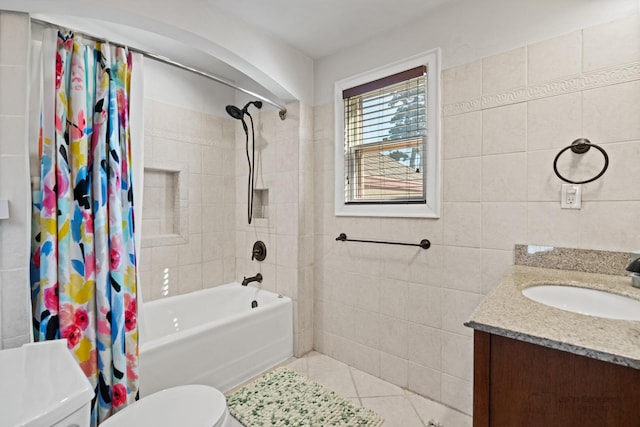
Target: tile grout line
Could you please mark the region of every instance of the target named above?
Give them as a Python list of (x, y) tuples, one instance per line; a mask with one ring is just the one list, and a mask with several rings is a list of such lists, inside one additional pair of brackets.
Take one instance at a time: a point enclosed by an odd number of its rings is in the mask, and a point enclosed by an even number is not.
[(414, 412), (417, 416), (420, 421), (425, 427), (429, 427), (427, 423), (427, 421), (423, 420), (413, 402), (406, 393), (407, 390), (402, 389), (406, 392), (404, 393), (403, 392), (403, 397), (408, 401), (412, 408)]
[(355, 378), (354, 378), (352, 370), (354, 368), (348, 365), (347, 365), (349, 373), (355, 392), (356, 392), (356, 396), (361, 407), (364, 407), (360, 394), (360, 393), (356, 384)]

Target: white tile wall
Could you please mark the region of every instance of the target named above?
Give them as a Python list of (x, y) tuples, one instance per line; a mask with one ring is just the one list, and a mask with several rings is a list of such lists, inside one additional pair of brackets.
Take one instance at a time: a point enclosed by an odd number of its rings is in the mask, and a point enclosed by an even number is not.
[[(481, 276), (482, 258), (482, 250), (479, 248), (471, 248), (455, 246), (444, 246), (444, 275), (445, 279), (442, 284), (443, 287), (453, 289), (477, 293), (482, 293), (482, 281), (477, 279)], [(464, 268), (459, 267), (463, 264)]]
[(507, 271), (513, 264), (513, 250), (504, 250), (482, 249), (481, 275), (482, 289), (481, 293), (486, 295), (499, 281)]
[[(472, 410), (473, 332), (462, 324), (513, 263), (513, 248), (516, 243), (546, 244), (580, 248), (631, 251), (640, 249), (640, 230), (637, 226), (640, 199), (638, 163), (640, 156), (640, 77), (636, 70), (640, 55), (639, 17), (633, 16), (608, 24), (575, 32), (443, 71), (443, 212), (440, 220), (336, 218), (333, 214), (333, 105), (317, 106), (315, 113), (315, 185), (316, 239), (315, 296), (315, 348), (347, 363), (366, 365), (369, 372), (378, 371), (382, 378), (470, 414)], [(554, 174), (552, 164), (557, 152), (581, 136), (603, 146), (610, 155), (610, 168), (599, 181), (585, 185), (582, 210), (561, 210), (559, 205), (561, 181)], [(412, 241), (427, 237), (434, 245), (428, 250), (334, 242), (339, 232), (363, 238)], [(579, 158), (568, 156), (559, 162), (560, 169), (576, 179), (599, 170), (603, 162), (595, 150)], [(365, 327), (361, 322), (370, 321), (374, 328)]]
[(482, 59), (468, 64), (449, 69), (443, 71), (443, 86), (451, 89), (444, 91), (443, 96), (444, 104), (451, 104), (463, 101), (471, 100), (482, 95)]
[(482, 200), (482, 158), (478, 156), (444, 160), (443, 195), (444, 202), (462, 202), (467, 201), (474, 202), (478, 202)]
[(574, 210), (564, 210), (558, 209), (558, 202), (532, 202), (527, 204), (527, 219), (528, 241), (533, 244), (539, 243), (545, 245), (550, 245), (564, 247), (579, 247), (579, 223), (580, 211)]
[(380, 377), (388, 381), (401, 387), (408, 387), (408, 363), (406, 357), (397, 357), (383, 350), (380, 353)]
[(443, 126), (443, 137), (447, 140), (447, 144), (443, 144), (443, 159), (450, 159), (464, 157), (479, 156), (482, 152), (482, 131), (483, 129), (482, 124), (483, 116), (481, 111), (471, 112), (442, 118)]
[[(640, 200), (640, 186), (631, 184), (640, 182), (640, 170), (637, 166), (640, 155), (640, 140), (633, 141), (607, 144), (605, 148), (608, 154), (611, 166), (606, 172), (607, 178), (595, 181), (584, 185), (583, 190), (583, 200), (598, 200), (602, 201), (607, 200)], [(604, 161), (602, 155), (594, 151), (593, 155), (584, 160), (590, 164), (590, 171), (602, 169)], [(625, 183), (628, 185), (620, 185), (620, 183)]]
[(466, 381), (473, 381), (473, 339), (470, 337), (463, 336), (447, 332), (442, 332), (442, 371), (447, 374), (451, 375)]
[(511, 51), (485, 58), (482, 61), (482, 88), (483, 94), (491, 94), (526, 86), (526, 48), (519, 48)]
[(2, 93), (2, 97), (0, 97), (0, 114), (7, 115), (24, 116), (26, 107), (26, 67), (26, 63), (22, 65), (0, 65), (0, 93)]
[(5, 12), (0, 13), (0, 39), (4, 41), (0, 50), (0, 63), (4, 65), (25, 66), (27, 62), (28, 49), (25, 50), (26, 42), (29, 38), (29, 25), (24, 14)]
[(603, 143), (635, 140), (640, 139), (640, 122), (638, 118), (640, 114), (640, 81), (636, 80), (631, 82), (606, 86), (589, 90), (583, 91), (583, 134), (595, 143)]
[(557, 150), (566, 146), (568, 141), (570, 142), (576, 139), (576, 135), (580, 135), (582, 130), (582, 94), (577, 92), (534, 100), (528, 103), (527, 116), (527, 150), (532, 151), (552, 148)]
[(408, 362), (408, 376), (409, 374), (408, 385), (409, 389), (429, 398), (440, 401), (441, 399), (441, 385), (442, 375), (440, 369), (434, 369), (412, 362)]
[[(294, 354), (299, 356), (311, 350), (313, 346), (314, 291), (313, 282), (313, 253), (315, 245), (313, 239), (313, 203), (314, 177), (312, 166), (303, 167), (312, 163), (314, 145), (311, 138), (313, 126), (313, 110), (309, 107), (295, 103), (287, 106), (287, 119), (282, 121), (275, 110), (266, 110), (254, 115), (256, 134), (256, 188), (267, 189), (269, 193), (266, 219), (255, 218), (250, 226), (246, 219), (247, 177), (248, 169), (245, 150), (245, 135), (239, 122), (233, 123), (236, 133), (235, 166), (235, 181), (236, 215), (234, 224), (236, 244), (235, 259), (237, 281), (260, 272), (264, 278), (261, 287), (291, 297), (294, 301)], [(375, 339), (370, 323), (364, 320), (370, 311), (361, 310), (362, 316), (358, 318), (350, 317), (349, 322), (355, 328), (357, 324), (361, 332), (361, 340)], [(263, 240), (267, 247), (267, 257), (264, 262), (251, 261), (251, 247), (256, 240)], [(343, 325), (334, 325), (329, 322), (326, 327), (340, 329)], [(322, 305), (315, 310), (323, 310)], [(362, 300), (363, 305), (369, 300)]]
[(608, 23), (585, 29), (583, 32), (583, 37), (584, 41), (583, 46), (584, 57), (583, 66), (585, 71), (589, 71), (617, 65), (629, 63), (640, 60), (640, 45), (637, 43), (640, 38), (640, 15), (636, 14), (631, 16)]
[(526, 153), (512, 153), (510, 154), (504, 154), (487, 156), (483, 156), (482, 161), (482, 200), (486, 202), (502, 202), (527, 201), (527, 184)]
[(28, 263), (29, 237), (31, 222), (28, 209), (30, 196), (28, 165), (27, 133), (25, 124), (26, 116), (27, 55), (28, 49), (29, 17), (25, 14), (0, 12), (0, 199), (8, 200), (10, 218), (0, 220), (0, 349), (20, 346), (30, 340), (30, 313)]
[(482, 113), (482, 155), (493, 154), (519, 152), (524, 151), (526, 146), (526, 133), (527, 103), (518, 103), (485, 110)]
[(526, 203), (484, 203), (482, 207), (482, 248), (512, 250), (515, 243), (527, 240), (527, 228), (526, 230), (527, 208)]
[[(171, 185), (163, 174), (145, 174), (145, 200), (142, 217), (143, 248), (139, 266), (141, 274), (141, 287), (144, 301), (187, 293), (233, 281), (236, 275), (235, 250), (235, 163), (230, 167), (226, 164), (236, 150), (234, 134), (230, 130), (235, 124), (233, 119), (184, 108), (150, 99), (145, 99), (145, 160), (154, 164), (170, 163), (173, 168), (178, 168), (187, 176), (182, 178), (179, 192), (181, 221), (188, 227), (176, 227), (174, 231), (183, 233), (184, 242), (155, 240), (147, 245), (144, 238), (167, 229), (163, 221), (172, 221), (176, 213), (170, 203), (163, 203), (160, 194), (155, 198), (152, 191), (163, 192)], [(159, 215), (158, 210), (165, 210), (164, 215)], [(153, 222), (157, 216), (157, 228)]]
[(479, 203), (444, 203), (442, 219), (444, 223), (444, 244), (450, 245), (476, 247), (480, 247), (482, 238), (482, 205)]
[(404, 308), (405, 312), (404, 318), (417, 324), (438, 328), (441, 327), (442, 301), (442, 289), (437, 286), (430, 286), (413, 282), (408, 284), (408, 301)]
[(582, 31), (577, 31), (565, 35), (528, 46), (527, 51), (528, 59), (527, 64), (528, 70), (527, 75), (529, 84), (535, 84), (569, 76), (577, 75), (581, 72), (582, 66)]

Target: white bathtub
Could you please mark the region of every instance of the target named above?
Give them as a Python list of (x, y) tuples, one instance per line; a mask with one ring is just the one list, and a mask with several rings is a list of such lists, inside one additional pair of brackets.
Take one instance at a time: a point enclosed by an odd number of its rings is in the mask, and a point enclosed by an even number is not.
[[(210, 385), (224, 392), (255, 376), (293, 355), (293, 323), (291, 299), (249, 286), (242, 286), (238, 283), (232, 283), (205, 290), (145, 303), (142, 307), (139, 368), (140, 376), (140, 393), (142, 397), (169, 387), (185, 384), (201, 384)], [(257, 301), (257, 308), (251, 308), (252, 301)]]

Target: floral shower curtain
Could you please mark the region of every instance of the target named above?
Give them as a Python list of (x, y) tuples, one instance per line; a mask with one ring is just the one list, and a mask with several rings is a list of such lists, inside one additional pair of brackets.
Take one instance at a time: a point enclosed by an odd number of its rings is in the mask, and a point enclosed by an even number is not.
[(31, 275), (34, 335), (36, 340), (66, 338), (68, 346), (96, 391), (92, 409), (92, 426), (96, 425), (137, 398), (138, 384), (138, 340), (134, 220), (129, 117), (129, 93), (132, 64), (130, 53), (125, 49), (100, 42), (94, 46), (86, 45), (78, 36), (58, 33), (56, 42), (43, 43), (43, 94), (39, 143), (40, 171), (40, 190), (34, 193), (32, 261)]

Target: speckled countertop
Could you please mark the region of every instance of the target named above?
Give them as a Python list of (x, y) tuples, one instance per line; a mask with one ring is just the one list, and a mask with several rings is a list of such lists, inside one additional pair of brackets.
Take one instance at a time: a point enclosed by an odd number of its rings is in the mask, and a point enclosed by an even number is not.
[(508, 272), (499, 285), (490, 292), (465, 325), (478, 330), (569, 352), (609, 362), (640, 369), (640, 321), (615, 320), (579, 314), (555, 308), (530, 300), (521, 293), (522, 289), (535, 285), (554, 283), (597, 289), (629, 297), (640, 300), (640, 290), (630, 286), (630, 277), (516, 265)]

